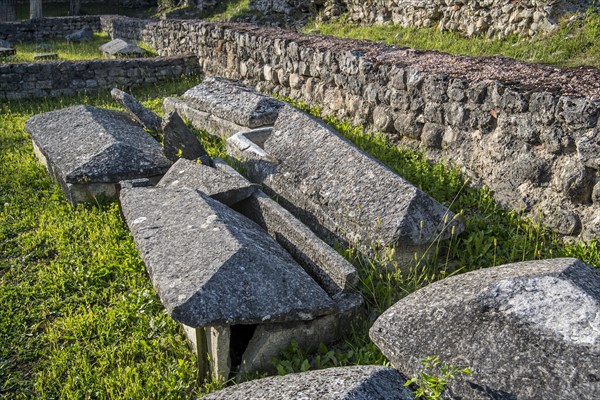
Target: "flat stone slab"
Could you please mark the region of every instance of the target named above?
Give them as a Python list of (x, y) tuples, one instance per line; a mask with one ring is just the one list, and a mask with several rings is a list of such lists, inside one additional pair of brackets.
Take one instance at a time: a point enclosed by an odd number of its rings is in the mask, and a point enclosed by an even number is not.
[(160, 130), (162, 121), (160, 117), (145, 107), (135, 98), (127, 93), (116, 88), (111, 89), (111, 95), (115, 101), (125, 108), (132, 118), (145, 128), (156, 133)]
[(126, 188), (120, 192), (120, 201), (123, 213), (157, 292), (172, 318), (192, 328), (219, 325), (254, 324), (267, 322), (309, 320), (334, 311), (335, 304), (322, 288), (301, 268), (285, 250), (257, 225), (232, 209), (201, 192), (193, 189)]
[(8, 47), (0, 47), (0, 57), (5, 57), (12, 56), (16, 54), (16, 49)]
[(199, 190), (220, 202), (227, 205), (232, 205), (251, 196), (257, 189), (257, 185), (251, 183), (240, 175), (229, 174), (217, 169), (189, 160), (181, 158), (175, 163), (158, 183), (156, 187), (175, 188), (186, 188)]
[(202, 398), (208, 400), (268, 400), (291, 399), (314, 400), (405, 400), (414, 399), (412, 393), (403, 386), (405, 382), (398, 372), (391, 368), (378, 366), (354, 366), (350, 367), (340, 367), (265, 378), (239, 384), (208, 395)]
[(185, 102), (197, 110), (207, 112), (217, 117), (244, 127), (254, 128), (267, 125), (272, 125), (276, 120), (279, 110), (283, 107), (284, 103), (271, 97), (264, 95), (253, 89), (238, 82), (220, 78), (212, 77), (206, 79), (199, 85), (186, 91), (183, 96)]
[(34, 60), (57, 60), (59, 57), (57, 53), (38, 53), (34, 54)]
[(326, 240), (356, 245), (363, 249), (370, 249), (373, 244), (384, 246), (397, 244), (402, 247), (423, 246), (435, 240), (448, 238), (451, 234), (450, 224), (457, 225), (455, 234), (462, 230), (453, 213), (379, 162), (356, 147), (324, 123), (290, 106), (286, 106), (281, 109), (273, 130), (261, 129), (235, 135), (227, 140), (227, 149), (230, 156), (240, 160), (251, 181), (262, 184), (270, 195), (277, 196), (279, 202)]
[(453, 395), (465, 399), (600, 399), (600, 271), (578, 260), (565, 258), (517, 263), (480, 270), (449, 278), (430, 285), (402, 299), (379, 317), (370, 331), (371, 338), (395, 367), (408, 376), (415, 376), (419, 371), (421, 358), (435, 354), (446, 363), (471, 368), (474, 374), (449, 386)]
[(140, 56), (145, 55), (147, 51), (134, 44), (126, 41), (122, 39), (115, 39), (111, 41), (100, 46), (99, 48), (105, 55), (114, 56)]
[(25, 128), (32, 138), (35, 150), (43, 163), (47, 166), (50, 173), (61, 185), (72, 203), (86, 200), (85, 191), (95, 184), (106, 184), (106, 195), (114, 195), (114, 183), (124, 180), (162, 176), (172, 164), (163, 156), (160, 144), (139, 126), (132, 121), (125, 113), (81, 105), (32, 116), (25, 124)]

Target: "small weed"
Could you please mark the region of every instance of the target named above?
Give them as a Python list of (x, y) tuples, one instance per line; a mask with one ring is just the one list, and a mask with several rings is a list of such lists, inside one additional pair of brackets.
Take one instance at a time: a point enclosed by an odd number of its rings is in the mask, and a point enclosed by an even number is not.
[(470, 368), (458, 368), (441, 362), (438, 356), (430, 356), (423, 359), (422, 363), (424, 371), (420, 373), (418, 377), (412, 378), (405, 383), (405, 386), (415, 385), (418, 387), (414, 394), (418, 398), (423, 398), (427, 400), (443, 400), (442, 395), (445, 391), (448, 384), (455, 380), (458, 375), (472, 375)]

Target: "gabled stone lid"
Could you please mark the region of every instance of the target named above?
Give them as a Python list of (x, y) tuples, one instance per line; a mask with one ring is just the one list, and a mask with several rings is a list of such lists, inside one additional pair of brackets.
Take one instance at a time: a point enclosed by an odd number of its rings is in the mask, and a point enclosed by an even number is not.
[(123, 188), (120, 197), (122, 210), (159, 297), (173, 319), (191, 327), (308, 320), (333, 311), (334, 303), (321, 287), (303, 270), (283, 248), (255, 223), (228, 207), (200, 192), (192, 189), (140, 188)]
[(207, 112), (225, 120), (230, 121), (242, 126), (253, 128), (273, 124), (277, 118), (278, 112), (284, 103), (271, 97), (264, 95), (253, 89), (238, 82), (216, 77), (207, 78), (199, 85), (186, 91), (183, 96), (185, 101), (196, 109)]
[(26, 122), (25, 127), (40, 150), (61, 178), (68, 183), (80, 183), (95, 182), (114, 183), (124, 180), (163, 175), (172, 163), (164, 157), (160, 144), (124, 113), (90, 106), (79, 105), (68, 108), (36, 115), (32, 117)]
[(347, 140), (326, 124), (291, 106), (286, 105), (281, 110), (271, 133), (265, 132), (258, 135), (255, 130), (236, 134), (227, 140), (229, 154), (243, 160), (252, 181), (265, 185), (269, 189), (269, 193), (287, 201), (299, 219), (314, 221), (318, 232), (325, 231), (351, 244), (357, 244), (368, 248), (374, 244), (386, 246), (397, 244), (404, 246), (423, 245), (435, 240), (448, 238), (451, 233), (450, 225), (456, 225), (455, 233), (459, 233), (463, 227), (454, 219), (454, 214), (445, 207)]
[(258, 186), (243, 178), (240, 174), (235, 175), (189, 160), (181, 158), (175, 163), (158, 183), (156, 187), (175, 188), (187, 188), (199, 190), (220, 202), (227, 205), (232, 205), (251, 196), (256, 190)]

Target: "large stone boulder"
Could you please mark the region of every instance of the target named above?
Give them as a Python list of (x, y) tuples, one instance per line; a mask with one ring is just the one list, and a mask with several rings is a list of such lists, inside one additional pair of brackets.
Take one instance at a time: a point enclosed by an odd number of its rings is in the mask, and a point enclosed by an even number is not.
[(414, 376), (419, 373), (420, 360), (427, 356), (436, 355), (449, 364), (472, 369), (474, 375), (450, 385), (451, 393), (455, 398), (470, 399), (600, 399), (600, 271), (576, 259), (555, 259), (517, 263), (481, 270), (450, 278), (430, 285), (404, 298), (380, 316), (371, 329), (370, 336), (394, 366), (407, 376)]
[(378, 366), (355, 366), (351, 367), (340, 367), (265, 378), (236, 385), (206, 396), (202, 399), (211, 400), (276, 400), (291, 399), (314, 400), (409, 400), (414, 398), (411, 392), (403, 386), (404, 381), (398, 372), (390, 368)]
[(352, 245), (369, 252), (374, 247), (397, 246), (399, 255), (403, 250), (409, 258), (413, 256), (413, 252), (428, 247), (431, 242), (448, 238), (451, 233), (451, 226), (456, 225), (456, 234), (462, 228), (454, 219), (453, 213), (375, 159), (359, 149), (324, 123), (290, 106), (283, 106), (272, 130), (264, 129), (238, 133), (227, 140), (227, 152), (234, 158), (239, 160), (251, 181), (262, 184), (270, 195), (276, 196), (281, 204), (327, 241)]
[(160, 144), (124, 113), (87, 106), (80, 105), (32, 116), (25, 124), (25, 128), (32, 138), (35, 152), (42, 163), (46, 165), (51, 176), (60, 184), (68, 199), (73, 204), (82, 201), (88, 201), (99, 195), (114, 196), (116, 192), (116, 184), (122, 180), (145, 178), (151, 178), (156, 182), (171, 167), (171, 162), (164, 157)]

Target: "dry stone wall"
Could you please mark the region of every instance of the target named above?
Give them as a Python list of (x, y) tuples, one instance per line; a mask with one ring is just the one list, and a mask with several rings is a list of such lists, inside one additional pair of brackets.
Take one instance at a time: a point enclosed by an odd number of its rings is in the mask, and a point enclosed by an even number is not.
[(13, 22), (4, 22), (0, 23), (0, 39), (7, 40), (12, 44), (20, 42), (31, 42), (49, 40), (64, 40), (65, 36), (73, 33), (85, 27), (89, 27), (94, 31), (100, 31), (100, 18), (97, 16), (79, 16), (77, 17), (59, 17), (45, 18)]
[(549, 66), (523, 63), (501, 57), (478, 59), (403, 49), (365, 42), (302, 35), (292, 32), (240, 24), (223, 24), (181, 20), (151, 21), (113, 18), (103, 20), (103, 27), (113, 35), (127, 39), (142, 39), (163, 54), (196, 53), (205, 73), (244, 81), (265, 92), (273, 92), (324, 107), (324, 112), (370, 126), (408, 144), (424, 146), (432, 158), (448, 160), (463, 167), (464, 172), (495, 190), (497, 198), (502, 204), (543, 216), (545, 223), (563, 235), (578, 236), (588, 239), (600, 236), (600, 133), (598, 127), (600, 91), (600, 71), (590, 68), (560, 69)]
[(26, 98), (68, 96), (83, 92), (95, 92), (117, 86), (122, 87), (131, 87), (165, 81), (173, 80), (182, 76), (191, 75), (201, 73), (196, 56), (182, 55), (173, 57), (138, 59), (108, 60), (74, 61), (51, 61), (40, 63), (22, 63), (0, 64), (0, 100), (22, 99)]
[(251, 0), (248, 7), (264, 15), (281, 14), (288, 16), (316, 15), (323, 20), (333, 20), (343, 14), (351, 21), (366, 24), (394, 24), (404, 27), (435, 27), (440, 29), (460, 32), (468, 36), (475, 35), (486, 35), (490, 37), (502, 37), (514, 33), (526, 36), (549, 33), (558, 28), (558, 19), (564, 14), (584, 11), (594, 4), (593, 0), (578, 1), (568, 0), (487, 0), (478, 1), (458, 0), (296, 0)]
[(557, 18), (564, 14), (585, 10), (592, 5), (594, 1), (583, 1), (561, 0), (557, 1), (531, 0), (519, 0), (515, 1), (497, 0), (470, 1), (466, 0), (374, 0), (370, 1), (356, 0), (343, 0), (347, 9), (350, 19), (362, 23), (393, 23), (404, 27), (423, 26), (461, 32), (469, 36), (476, 34), (483, 34), (489, 37), (498, 36), (502, 37), (514, 33), (527, 36), (531, 36), (541, 33), (549, 33), (557, 28)]

